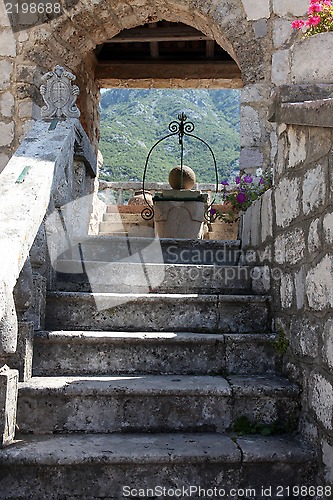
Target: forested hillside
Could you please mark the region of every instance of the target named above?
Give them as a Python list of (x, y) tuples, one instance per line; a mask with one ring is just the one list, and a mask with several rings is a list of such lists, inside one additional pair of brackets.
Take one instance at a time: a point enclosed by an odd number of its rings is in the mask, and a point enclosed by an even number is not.
[[(171, 121), (176, 119), (179, 113), (184, 112), (195, 125), (194, 134), (199, 136), (209, 144), (215, 153), (220, 178), (227, 177), (239, 169), (239, 90), (174, 90), (111, 89), (103, 92), (101, 98), (101, 130), (100, 149), (104, 158), (104, 165), (99, 178), (116, 181), (123, 180), (142, 180), (143, 171), (148, 151), (156, 141), (169, 133), (168, 126)], [(171, 137), (154, 150), (149, 165), (147, 181), (155, 181), (166, 182), (171, 168), (179, 164), (180, 153), (177, 137)], [(186, 138), (185, 143), (185, 164), (193, 168), (196, 173), (198, 182), (215, 182), (213, 163), (209, 151), (201, 142)]]

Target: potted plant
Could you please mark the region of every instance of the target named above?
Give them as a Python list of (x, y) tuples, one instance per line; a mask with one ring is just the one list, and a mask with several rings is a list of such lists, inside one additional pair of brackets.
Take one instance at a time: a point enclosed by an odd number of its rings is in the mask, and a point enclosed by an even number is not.
[(322, 33), (333, 31), (333, 6), (331, 0), (310, 0), (308, 11), (308, 20), (299, 19), (292, 21), (292, 28), (303, 32), (303, 38)]
[(268, 189), (272, 186), (272, 169), (266, 169), (258, 168), (255, 175), (247, 174), (245, 170), (241, 170), (240, 174), (236, 177), (234, 181), (222, 180), (221, 195), (223, 203), (220, 205), (213, 205), (210, 211), (210, 219), (211, 217), (209, 239), (237, 239), (238, 227), (238, 222), (243, 212)]

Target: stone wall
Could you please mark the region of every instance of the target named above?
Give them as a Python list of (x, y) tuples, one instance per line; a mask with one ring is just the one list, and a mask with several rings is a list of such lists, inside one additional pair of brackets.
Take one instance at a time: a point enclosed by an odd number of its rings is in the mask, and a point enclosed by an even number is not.
[[(320, 481), (324, 484), (333, 484), (333, 411), (333, 264), (333, 128), (315, 126), (295, 125), (280, 123), (277, 127), (278, 139), (275, 166), (275, 188), (269, 191), (248, 210), (243, 218), (243, 232), (244, 258), (250, 263), (261, 263), (269, 267), (273, 300), (273, 315), (277, 332), (288, 341), (289, 346), (284, 357), (284, 371), (294, 380), (301, 384), (303, 409), (300, 429), (303, 435), (317, 446), (320, 462)], [(302, 104), (307, 110), (307, 122), (314, 123), (320, 121), (314, 105), (311, 110), (308, 102)], [(293, 114), (288, 110), (290, 121), (299, 121), (298, 106)], [(326, 105), (332, 114), (332, 102), (326, 100)], [(301, 96), (299, 87), (296, 95)]]

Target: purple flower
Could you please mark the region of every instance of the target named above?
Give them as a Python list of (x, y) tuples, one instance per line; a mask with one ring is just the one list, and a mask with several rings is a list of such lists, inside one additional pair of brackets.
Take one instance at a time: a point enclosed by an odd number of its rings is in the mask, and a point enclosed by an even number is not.
[(260, 184), (263, 185), (264, 184), (264, 180), (261, 176), (260, 180)]
[(214, 216), (216, 213), (216, 209), (212, 208), (210, 210), (210, 215)]
[(221, 184), (224, 186), (229, 186), (229, 184), (227, 180), (223, 180)]
[(242, 179), (238, 176), (239, 177), (236, 177), (235, 181), (237, 185), (240, 184), (241, 180)]
[(247, 199), (246, 195), (243, 193), (239, 193), (236, 198), (237, 202), (241, 204), (245, 202)]
[(250, 175), (246, 175), (244, 178), (244, 182), (248, 183), (252, 183), (253, 179)]

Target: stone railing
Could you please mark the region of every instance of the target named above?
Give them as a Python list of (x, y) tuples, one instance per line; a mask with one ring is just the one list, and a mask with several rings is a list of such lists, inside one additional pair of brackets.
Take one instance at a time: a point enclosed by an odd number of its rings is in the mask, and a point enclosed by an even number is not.
[[(99, 197), (107, 204), (111, 204), (122, 205), (126, 203), (128, 199), (132, 197), (136, 191), (142, 189), (142, 182), (119, 182), (99, 181)], [(145, 190), (150, 192), (153, 196), (157, 191), (172, 189), (168, 183), (150, 182), (145, 182)], [(196, 183), (193, 189), (201, 191), (208, 194), (208, 202), (210, 202), (214, 197), (216, 186), (215, 184), (210, 184)]]
[[(85, 133), (77, 118), (57, 122), (55, 129), (49, 122), (41, 121), (36, 122), (15, 153), (0, 176), (0, 254), (1, 258), (0, 277), (0, 389), (1, 401), (5, 401), (5, 407), (0, 409), (0, 445), (10, 443), (15, 427), (15, 379), (17, 384), (17, 369), (21, 380), (31, 377), (33, 331), (43, 327), (46, 295), (46, 290), (52, 280), (51, 254), (57, 255), (66, 244), (67, 235), (65, 227), (58, 228), (53, 224), (46, 224), (50, 216), (56, 215), (60, 226), (74, 227), (76, 232), (83, 231), (87, 234), (88, 230), (96, 172), (96, 157)], [(78, 201), (89, 194), (90, 206), (86, 203), (84, 213), (77, 211)], [(10, 387), (12, 396), (8, 398)]]

